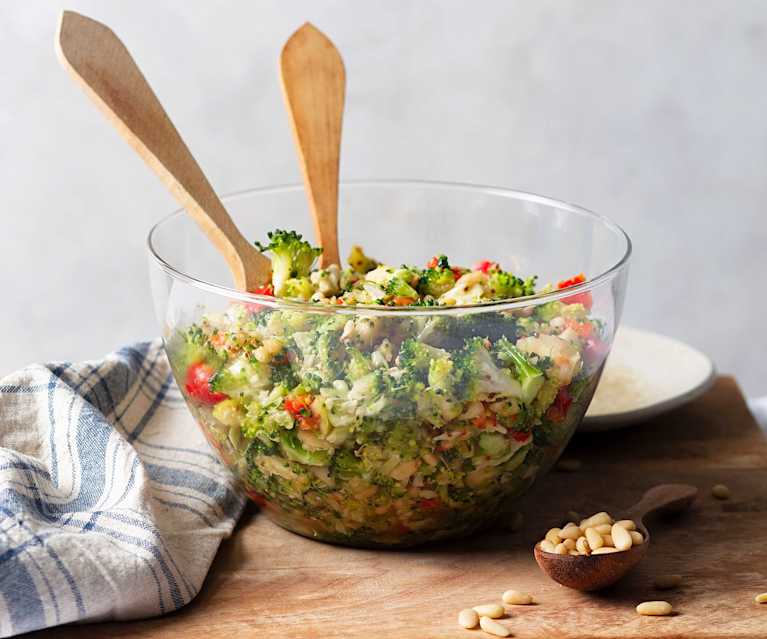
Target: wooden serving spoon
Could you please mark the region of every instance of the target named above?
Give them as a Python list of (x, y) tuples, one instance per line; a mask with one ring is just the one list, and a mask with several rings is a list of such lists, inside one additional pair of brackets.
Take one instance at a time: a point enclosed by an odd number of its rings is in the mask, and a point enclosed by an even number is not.
[(63, 11), (60, 21), (56, 41), (56, 50), (61, 63), (80, 84), (122, 136), (160, 178), (180, 205), (192, 216), (223, 256), (231, 270), (236, 288), (250, 292), (269, 281), (271, 264), (239, 231), (176, 129), (127, 49), (115, 34), (103, 24), (71, 11)]
[(331, 41), (308, 21), (290, 37), (283, 48), (280, 59), (280, 73), (285, 101), (289, 112), (318, 243), (324, 249), (320, 259), (320, 267), (339, 263), (337, 219), (338, 205), (338, 183), (341, 133), (345, 91), (345, 70), (341, 56)]
[(698, 492), (696, 487), (684, 484), (662, 484), (649, 489), (643, 496), (639, 502), (623, 514), (619, 519), (632, 519), (644, 538), (644, 542), (625, 551), (596, 555), (561, 555), (543, 551), (537, 543), (534, 549), (535, 559), (543, 571), (560, 584), (581, 591), (591, 591), (600, 589), (615, 583), (637, 564), (646, 554), (650, 541), (650, 535), (642, 519), (653, 512), (676, 513), (690, 507)]

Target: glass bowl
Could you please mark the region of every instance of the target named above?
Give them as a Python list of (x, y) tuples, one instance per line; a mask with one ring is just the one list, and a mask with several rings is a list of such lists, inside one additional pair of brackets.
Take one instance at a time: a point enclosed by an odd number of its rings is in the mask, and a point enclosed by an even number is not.
[[(277, 524), (307, 537), (359, 547), (404, 546), (465, 535), (491, 523), (556, 462), (587, 410), (618, 324), (625, 293), (631, 244), (626, 234), (614, 223), (585, 209), (528, 193), (478, 186), (408, 181), (345, 182), (340, 188), (339, 223), (342, 256), (356, 243), (387, 264), (424, 264), (435, 254), (447, 254), (452, 264), (467, 266), (486, 258), (521, 276), (539, 275), (539, 284), (553, 282), (550, 292), (511, 301), (451, 307), (345, 307), (293, 302), (233, 290), (225, 263), (189, 216), (179, 211), (158, 222), (148, 237), (152, 291), (168, 358), (190, 410), (223, 463), (237, 476), (246, 492)], [(312, 239), (311, 223), (301, 185), (244, 191), (223, 199), (245, 237), (261, 241), (274, 228), (293, 229)], [(584, 272), (588, 281), (559, 291), (557, 283)]]

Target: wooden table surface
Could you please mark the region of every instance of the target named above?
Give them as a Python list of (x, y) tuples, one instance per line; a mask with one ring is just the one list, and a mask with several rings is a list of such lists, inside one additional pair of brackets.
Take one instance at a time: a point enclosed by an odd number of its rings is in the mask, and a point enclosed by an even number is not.
[[(233, 536), (222, 546), (200, 595), (188, 607), (172, 615), (146, 621), (75, 626), (40, 632), (33, 636), (80, 639), (84, 637), (151, 637), (197, 639), (225, 637), (357, 637), (379, 635), (395, 638), (480, 637), (485, 633), (460, 629), (455, 621), (459, 608), (498, 600), (503, 589), (515, 588), (533, 593), (538, 605), (513, 608), (506, 623), (518, 638), (654, 637), (767, 638), (767, 605), (754, 604), (754, 595), (767, 590), (767, 442), (747, 409), (739, 389), (731, 378), (720, 378), (705, 396), (686, 406), (637, 427), (607, 433), (576, 436), (565, 456), (581, 459), (584, 467), (576, 473), (554, 472), (540, 482), (520, 506), (527, 522), (517, 534), (495, 530), (467, 540), (407, 552), (354, 550), (317, 543), (285, 532), (249, 508)], [(649, 521), (653, 541), (646, 560), (619, 584), (598, 594), (582, 594), (552, 583), (540, 572), (532, 557), (532, 544), (570, 508), (583, 514), (631, 506), (646, 488), (662, 482), (686, 482), (699, 486), (700, 496), (690, 511), (673, 521)], [(666, 618), (639, 617), (633, 609), (640, 601), (662, 598), (671, 602), (677, 614)], [(657, 592), (651, 586), (655, 574), (682, 573), (685, 584), (676, 591)], [(709, 496), (712, 483), (725, 483), (733, 490), (730, 501), (718, 501)]]

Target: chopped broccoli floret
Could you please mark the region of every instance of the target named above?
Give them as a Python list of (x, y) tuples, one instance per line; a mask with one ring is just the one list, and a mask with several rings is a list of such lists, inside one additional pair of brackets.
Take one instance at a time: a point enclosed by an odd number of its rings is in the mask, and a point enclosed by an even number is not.
[(545, 380), (543, 372), (538, 368), (530, 363), (522, 352), (517, 347), (504, 337), (496, 342), (496, 346), (499, 358), (506, 363), (513, 365), (517, 378), (521, 384), (522, 388), (522, 395), (521, 400), (525, 403), (531, 403), (543, 385)]
[(310, 299), (314, 292), (314, 288), (309, 278), (307, 277), (300, 277), (296, 278), (291, 278), (285, 281), (282, 294), (286, 298), (300, 299), (305, 301)]
[(212, 376), (209, 383), (212, 391), (224, 393), (230, 396), (253, 394), (256, 390), (270, 387), (270, 369), (268, 365), (253, 361), (237, 360), (234, 364), (219, 370)]
[(307, 241), (303, 240), (302, 235), (292, 231), (276, 230), (267, 234), (270, 241), (268, 245), (264, 245), (259, 242), (255, 242), (258, 249), (262, 252), (270, 251), (272, 255), (271, 259), (272, 265), (272, 282), (275, 295), (284, 297), (286, 282), (292, 278), (309, 277), (313, 263), (322, 252), (321, 248), (312, 247)]
[(312, 466), (325, 466), (329, 464), (331, 453), (326, 450), (308, 450), (304, 447), (295, 430), (286, 430), (281, 432), (279, 437), (281, 446), (284, 453), (287, 458), (293, 461)]
[(454, 286), (456, 279), (454, 273), (448, 268), (433, 268), (423, 271), (418, 284), (418, 289), (422, 294), (431, 296), (435, 298), (439, 297), (448, 291)]
[(507, 299), (532, 295), (535, 293), (535, 277), (528, 278), (527, 280), (523, 280), (506, 271), (495, 271), (490, 274), (488, 281), (488, 287), (491, 297), (497, 299)]
[(482, 338), (474, 338), (469, 341), (458, 359), (462, 375), (460, 390), (463, 397), (470, 400), (482, 395), (495, 395), (517, 397), (522, 395), (520, 384), (513, 378), (508, 370), (498, 367)]
[(402, 343), (397, 361), (398, 365), (408, 373), (424, 380), (433, 359), (444, 359), (449, 357), (448, 352), (442, 349), (430, 346), (413, 338), (409, 338)]
[(363, 377), (372, 371), (373, 367), (370, 359), (363, 354), (359, 349), (352, 347), (347, 347), (347, 353), (348, 357), (347, 376), (350, 381), (354, 382)]
[(385, 291), (387, 295), (394, 297), (405, 297), (410, 298), (414, 301), (419, 297), (418, 292), (403, 279), (395, 276), (390, 279), (386, 285)]
[(378, 266), (378, 262), (374, 259), (368, 257), (359, 245), (352, 246), (347, 262), (348, 261), (353, 271), (357, 273), (366, 273), (374, 269)]

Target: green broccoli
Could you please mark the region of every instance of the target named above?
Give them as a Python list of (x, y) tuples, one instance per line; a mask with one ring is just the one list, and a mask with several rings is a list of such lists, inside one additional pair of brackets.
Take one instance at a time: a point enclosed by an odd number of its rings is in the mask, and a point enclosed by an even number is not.
[(456, 359), (456, 363), (461, 373), (461, 383), (456, 390), (464, 399), (473, 400), (480, 396), (495, 395), (518, 397), (522, 394), (520, 384), (513, 378), (508, 370), (497, 366), (483, 338), (475, 337), (467, 342), (466, 346)]
[(317, 450), (311, 451), (306, 449), (299, 438), (298, 433), (294, 430), (285, 430), (280, 432), (279, 439), (283, 452), (288, 459), (303, 464), (314, 466), (325, 466), (329, 464), (331, 455), (329, 451), (325, 450)]
[(368, 257), (360, 246), (353, 245), (347, 260), (354, 272), (364, 274), (376, 268), (380, 264), (374, 259)]
[(430, 367), (432, 360), (449, 358), (448, 352), (442, 349), (430, 346), (413, 338), (410, 338), (405, 340), (401, 346), (397, 360), (398, 366), (414, 377), (425, 379)]
[(309, 278), (307, 277), (300, 277), (296, 278), (290, 278), (284, 282), (282, 297), (289, 298), (300, 299), (306, 301), (310, 299), (314, 292), (314, 288)]
[(218, 370), (211, 378), (209, 383), (211, 391), (224, 393), (230, 396), (252, 395), (256, 390), (268, 388), (271, 384), (270, 375), (270, 367), (255, 360), (245, 362), (237, 361), (229, 367)]
[(313, 247), (298, 234), (294, 231), (276, 230), (267, 234), (270, 241), (268, 245), (264, 245), (259, 242), (255, 242), (256, 247), (262, 252), (270, 251), (272, 255), (272, 282), (275, 295), (284, 297), (286, 282), (292, 278), (298, 278), (309, 277), (314, 261), (321, 253), (323, 249)]
[(352, 383), (370, 373), (373, 369), (372, 363), (369, 358), (364, 355), (359, 349), (352, 347), (347, 347), (347, 355), (348, 359), (347, 372), (347, 377)]
[(503, 337), (496, 342), (496, 348), (498, 353), (498, 357), (504, 362), (513, 366), (517, 377), (522, 387), (522, 395), (521, 400), (525, 403), (531, 403), (540, 390), (544, 383), (545, 379), (543, 372), (538, 368), (530, 363), (524, 354), (512, 343), (507, 338)]
[(431, 296), (437, 298), (451, 289), (455, 285), (456, 278), (452, 270), (448, 268), (430, 268), (423, 271), (418, 283), (418, 291), (422, 294)]
[(202, 362), (208, 363), (215, 367), (221, 366), (226, 360), (226, 354), (219, 355), (210, 344), (208, 337), (198, 326), (192, 326), (188, 330), (178, 333), (182, 341), (180, 350), (181, 356), (181, 363), (184, 369), (195, 363)]
[(386, 294), (393, 297), (406, 297), (415, 300), (419, 297), (418, 293), (405, 279), (395, 276), (390, 279), (386, 285), (385, 290)]
[(534, 276), (527, 279), (523, 280), (506, 271), (495, 271), (490, 274), (488, 281), (488, 287), (490, 292), (490, 296), (495, 299), (507, 299), (532, 295), (535, 293), (535, 283), (537, 278)]

